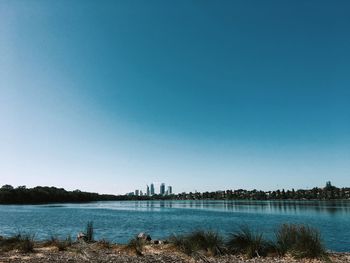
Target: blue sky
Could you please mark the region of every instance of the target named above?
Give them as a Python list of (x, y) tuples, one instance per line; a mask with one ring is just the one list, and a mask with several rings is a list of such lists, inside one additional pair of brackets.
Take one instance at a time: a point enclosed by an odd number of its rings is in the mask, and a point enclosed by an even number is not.
[(346, 1), (190, 1), (186, 0), (174, 1), (10, 1), (2, 0), (0, 7), (0, 184), (25, 185), (51, 185), (107, 193), (123, 193), (140, 188), (151, 182), (162, 182), (173, 185), (175, 192), (246, 188), (250, 189), (303, 188), (323, 186), (328, 179), (338, 186), (350, 186), (350, 15), (350, 3)]

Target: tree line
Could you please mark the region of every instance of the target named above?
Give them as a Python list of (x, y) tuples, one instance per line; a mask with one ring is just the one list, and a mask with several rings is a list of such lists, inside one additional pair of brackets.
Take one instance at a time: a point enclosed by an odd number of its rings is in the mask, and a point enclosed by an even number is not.
[(220, 199), (229, 200), (339, 200), (350, 199), (350, 188), (339, 188), (332, 185), (331, 182), (327, 182), (325, 187), (319, 188), (320, 187), (315, 187), (311, 189), (287, 190), (263, 191), (255, 190), (246, 190), (242, 189), (211, 192), (195, 193), (182, 193), (177, 195), (177, 199), (195, 199), (209, 199), (222, 200)]
[(15, 188), (10, 185), (5, 185), (0, 188), (0, 204), (34, 204), (57, 203), (79, 203), (99, 201), (115, 201), (138, 200), (339, 200), (350, 199), (350, 188), (339, 188), (332, 185), (331, 182), (327, 182), (325, 187), (321, 188), (315, 187), (311, 189), (287, 190), (264, 191), (254, 190), (242, 190), (244, 189), (208, 192), (183, 193), (168, 195), (139, 196), (121, 195), (109, 195), (94, 193), (79, 191), (81, 190), (67, 191), (63, 188), (49, 187), (43, 187), (39, 186), (32, 188), (28, 188), (21, 186)]
[(293, 189), (289, 190), (284, 190), (264, 191), (253, 189), (255, 190), (243, 190), (245, 189), (206, 192), (193, 192), (176, 194), (163, 196), (161, 195), (145, 196), (125, 195), (123, 199), (126, 200), (341, 200), (350, 199), (350, 188), (339, 188), (332, 185), (331, 182), (327, 182), (325, 187), (315, 187), (311, 189), (301, 189), (297, 190)]
[(0, 204), (34, 204), (57, 203), (79, 203), (97, 201), (101, 201), (116, 200), (116, 196), (112, 195), (101, 195), (97, 193), (84, 192), (79, 190), (67, 191), (63, 188), (49, 187), (45, 187), (39, 186), (32, 188), (28, 188), (25, 186), (20, 186), (15, 188), (10, 185), (5, 185), (0, 188)]

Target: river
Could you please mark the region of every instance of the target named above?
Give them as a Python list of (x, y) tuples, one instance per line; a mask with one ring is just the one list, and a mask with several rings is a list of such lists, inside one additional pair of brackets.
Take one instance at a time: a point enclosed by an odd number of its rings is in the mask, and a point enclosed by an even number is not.
[(327, 248), (334, 251), (350, 251), (350, 201), (221, 201), (200, 200), (196, 201), (140, 201), (98, 202), (83, 204), (26, 205), (0, 205), (0, 235), (12, 235), (19, 232), (24, 233), (34, 234), (36, 239), (45, 239), (55, 236), (63, 238), (69, 235), (75, 237), (78, 232), (83, 231), (88, 221), (94, 221), (95, 237), (99, 239), (104, 238), (110, 241), (121, 243), (125, 243), (132, 237), (140, 232), (147, 232), (154, 238), (158, 239), (165, 238), (174, 233), (179, 234), (198, 229), (210, 229), (226, 235), (235, 231), (241, 226), (247, 225), (253, 229), (263, 232), (267, 238), (273, 238), (274, 232), (282, 223), (300, 223), (307, 224), (320, 230)]

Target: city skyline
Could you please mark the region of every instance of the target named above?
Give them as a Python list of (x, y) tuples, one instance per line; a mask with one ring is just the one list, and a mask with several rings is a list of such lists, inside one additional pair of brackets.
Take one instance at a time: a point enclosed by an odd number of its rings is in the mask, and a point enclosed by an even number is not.
[(79, 189), (92, 192), (122, 194), (151, 182), (165, 182), (176, 187), (176, 192), (207, 191), (218, 189), (302, 189), (323, 185), (326, 180), (340, 187), (350, 185), (350, 78), (349, 70), (350, 47), (350, 1), (311, 0), (307, 1), (277, 0), (255, 1), (193, 1), (189, 0), (169, 1), (12, 1), (3, 0), (0, 4), (0, 173), (3, 184), (35, 186), (58, 186), (70, 190)]
[[(169, 195), (173, 194), (173, 188), (171, 185), (167, 185), (164, 183), (156, 183), (152, 182), (152, 183), (146, 185), (145, 188), (145, 192), (144, 192), (139, 188), (140, 189), (136, 189), (132, 192), (128, 192), (127, 195), (144, 196), (142, 195), (148, 196), (152, 196), (157, 194), (162, 195)], [(154, 185), (158, 185), (159, 189), (159, 190), (157, 193), (156, 188), (156, 186)]]

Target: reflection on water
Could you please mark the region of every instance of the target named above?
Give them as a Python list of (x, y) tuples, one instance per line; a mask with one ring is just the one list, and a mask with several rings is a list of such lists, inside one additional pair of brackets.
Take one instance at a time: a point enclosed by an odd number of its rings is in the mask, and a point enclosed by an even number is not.
[(12, 205), (8, 206), (0, 206), (0, 235), (11, 235), (19, 231), (34, 233), (38, 239), (48, 238), (52, 235), (58, 235), (64, 237), (68, 235), (74, 236), (80, 231), (84, 230), (86, 222), (92, 220), (95, 226), (97, 238), (105, 238), (112, 241), (125, 243), (135, 234), (146, 231), (156, 238), (164, 238), (174, 233), (184, 233), (196, 229), (212, 229), (225, 234), (237, 230), (240, 225), (245, 224), (264, 232), (268, 236), (272, 236), (278, 225), (285, 223), (304, 223), (318, 228), (321, 232), (328, 248), (337, 251), (350, 251), (350, 201), (242, 201), (181, 200), (177, 201), (138, 201), (100, 202), (84, 204), (67, 204), (27, 206)]
[(350, 200), (314, 201), (299, 201), (295, 200), (271, 201), (243, 200), (175, 200), (166, 200), (162, 201), (138, 201), (100, 202), (89, 204), (85, 204), (75, 205), (69, 204), (68, 207), (77, 208), (96, 208), (121, 210), (158, 211), (169, 208), (180, 209), (190, 209), (211, 210), (231, 212), (269, 213), (300, 214), (305, 212), (318, 214), (322, 213), (329, 214), (335, 214), (350, 215)]

